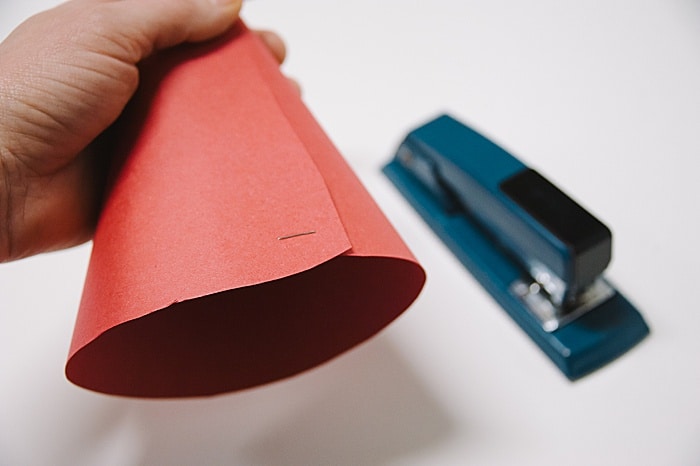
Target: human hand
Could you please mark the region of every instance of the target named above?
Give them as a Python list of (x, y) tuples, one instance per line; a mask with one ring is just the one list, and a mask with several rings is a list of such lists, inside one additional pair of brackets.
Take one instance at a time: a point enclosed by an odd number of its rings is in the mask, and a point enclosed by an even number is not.
[[(28, 19), (0, 44), (0, 262), (17, 259), (38, 253), (72, 246), (90, 240), (96, 223), (104, 179), (99, 168), (106, 162), (93, 141), (116, 120), (136, 90), (139, 80), (138, 62), (156, 51), (185, 42), (202, 41), (223, 33), (236, 21), (242, 0), (72, 0)], [(284, 44), (274, 33), (258, 32), (280, 64), (285, 56)]]

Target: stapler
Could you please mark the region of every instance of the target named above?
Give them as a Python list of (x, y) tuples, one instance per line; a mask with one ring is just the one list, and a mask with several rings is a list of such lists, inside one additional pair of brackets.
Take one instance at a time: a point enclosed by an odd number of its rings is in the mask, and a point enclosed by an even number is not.
[(383, 171), (449, 248), (511, 317), (551, 359), (570, 380), (575, 380), (599, 368), (627, 351), (649, 333), (649, 328), (636, 308), (602, 276), (611, 259), (612, 233), (606, 226), (540, 174), (482, 135), (449, 116), (443, 115), (410, 132)]

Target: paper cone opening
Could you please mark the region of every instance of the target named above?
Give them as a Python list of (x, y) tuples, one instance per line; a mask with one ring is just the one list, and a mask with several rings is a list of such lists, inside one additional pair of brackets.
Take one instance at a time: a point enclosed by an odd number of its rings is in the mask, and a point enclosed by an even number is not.
[(75, 353), (68, 362), (66, 372), (69, 379), (85, 388), (118, 395), (146, 397), (177, 397), (209, 395), (248, 388), (294, 375), (330, 359), (372, 336), (394, 319), (410, 304), (423, 281), (423, 272), (416, 264), (398, 259), (341, 256), (301, 274), (263, 284), (220, 293), (172, 305), (161, 310), (111, 328)]

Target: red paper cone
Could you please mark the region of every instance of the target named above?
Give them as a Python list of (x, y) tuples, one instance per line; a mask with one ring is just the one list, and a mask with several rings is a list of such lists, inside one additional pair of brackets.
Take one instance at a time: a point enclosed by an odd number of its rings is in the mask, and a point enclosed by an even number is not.
[(292, 85), (282, 76), (274, 59), (257, 37), (240, 24), (228, 36), (211, 43), (181, 47), (159, 55), (144, 68), (139, 94), (122, 118), (122, 163), (114, 179), (95, 234), (93, 249), (66, 370), (67, 378), (81, 386), (104, 393), (145, 397), (174, 397), (207, 395), (242, 389), (287, 377), (320, 364), (372, 336), (400, 314), (417, 296), (425, 280), (424, 272), (301, 101)]

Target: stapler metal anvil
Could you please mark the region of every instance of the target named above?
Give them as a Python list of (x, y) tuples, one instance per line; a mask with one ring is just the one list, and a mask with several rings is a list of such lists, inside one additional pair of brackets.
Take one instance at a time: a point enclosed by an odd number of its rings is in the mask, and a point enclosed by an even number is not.
[(445, 114), (412, 131), (401, 144), (393, 160), (384, 167), (384, 172), (436, 233), (494, 298), (570, 379), (574, 380), (606, 364), (631, 348), (649, 333), (649, 328), (633, 305), (601, 276), (611, 260), (612, 234), (607, 227), (544, 177), (477, 132)]

